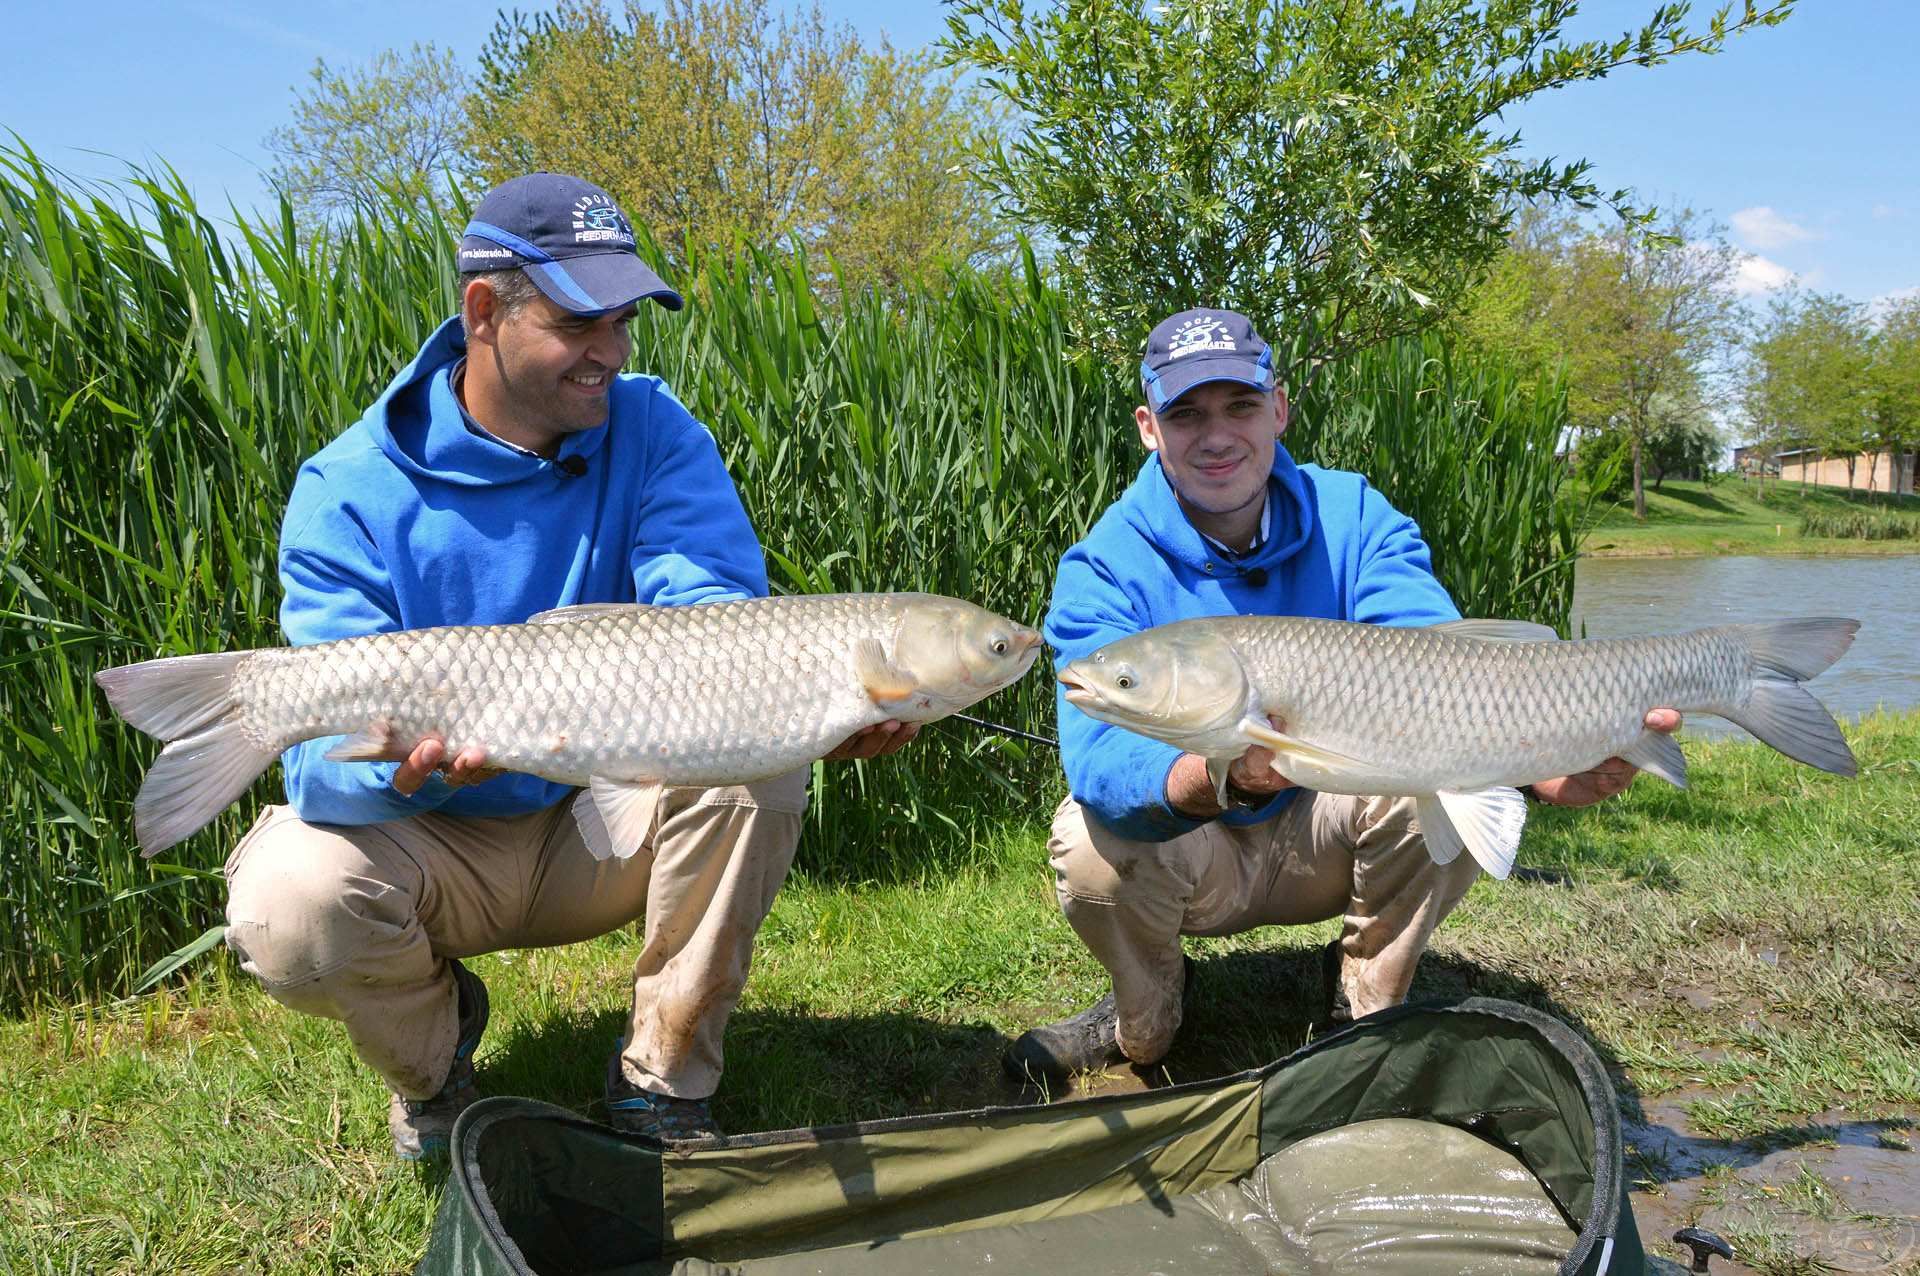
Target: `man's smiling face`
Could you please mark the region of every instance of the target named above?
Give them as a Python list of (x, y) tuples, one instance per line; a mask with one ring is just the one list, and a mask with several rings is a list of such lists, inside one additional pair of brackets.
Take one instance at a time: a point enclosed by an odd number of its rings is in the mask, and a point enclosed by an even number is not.
[(597, 428), (607, 421), (610, 385), (630, 355), (632, 345), (628, 325), (636, 312), (635, 305), (592, 318), (576, 315), (537, 295), (501, 321), (495, 347), (502, 386), (516, 421), (561, 433)]
[(1193, 387), (1156, 414), (1143, 405), (1136, 410), (1136, 420), (1144, 446), (1160, 454), (1162, 467), (1177, 496), (1194, 512), (1218, 518), (1230, 516), (1255, 504), (1261, 497), (1274, 462), (1276, 441), (1286, 427), (1287, 406), (1284, 394), (1232, 381), (1212, 381)]

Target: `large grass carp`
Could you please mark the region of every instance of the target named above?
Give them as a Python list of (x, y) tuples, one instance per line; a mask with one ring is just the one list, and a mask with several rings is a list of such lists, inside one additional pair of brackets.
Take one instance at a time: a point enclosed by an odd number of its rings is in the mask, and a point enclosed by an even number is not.
[(1684, 788), (1685, 758), (1673, 737), (1645, 729), (1645, 714), (1658, 706), (1728, 718), (1785, 755), (1828, 771), (1852, 776), (1856, 763), (1832, 716), (1800, 685), (1832, 665), (1850, 646), (1858, 621), (1826, 618), (1725, 626), (1642, 638), (1560, 641), (1551, 629), (1523, 622), (1467, 620), (1426, 628), (1400, 628), (1313, 619), (1245, 616), (1182, 620), (1113, 642), (1058, 671), (1068, 701), (1095, 718), (1202, 755), (1223, 792), (1226, 764), (1256, 744), (1275, 752), (1274, 769), (1303, 787), (1333, 793), (1415, 797), (1428, 848), (1436, 862), (1448, 863), (1465, 847), (1495, 878), (1509, 875), (1526, 816), (1520, 785), (1584, 771), (1615, 755)]
[(1039, 633), (965, 601), (934, 595), (903, 593), (793, 596), (675, 607), (589, 604), (542, 613), (521, 624), (406, 630), (304, 646), (166, 658), (106, 670), (95, 676), (114, 709), (133, 726), (168, 742), (147, 774), (134, 806), (135, 837), (149, 857), (194, 833), (240, 796), (282, 751), (303, 740), (345, 735), (327, 757), (350, 760), (393, 757), (427, 734), (443, 738), (448, 759), (469, 746), (485, 748), (488, 764), (590, 789), (573, 807), (588, 845), (598, 857), (631, 855), (648, 836), (661, 787), (740, 784), (781, 774), (820, 757), (858, 730), (885, 721), (928, 722), (958, 711), (1021, 678), (1039, 653)]

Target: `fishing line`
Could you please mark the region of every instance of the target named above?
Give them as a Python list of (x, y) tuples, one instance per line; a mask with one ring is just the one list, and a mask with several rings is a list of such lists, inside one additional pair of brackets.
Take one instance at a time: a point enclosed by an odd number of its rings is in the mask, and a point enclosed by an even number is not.
[(949, 717), (995, 732), (1058, 749), (1058, 742), (1054, 739), (961, 713), (953, 713)]

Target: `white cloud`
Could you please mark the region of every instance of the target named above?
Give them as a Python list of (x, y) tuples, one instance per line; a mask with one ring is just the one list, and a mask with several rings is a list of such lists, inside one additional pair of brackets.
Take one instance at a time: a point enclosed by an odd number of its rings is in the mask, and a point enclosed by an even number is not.
[(1742, 296), (1755, 296), (1778, 289), (1794, 282), (1796, 277), (1793, 271), (1759, 255), (1743, 254), (1740, 258), (1734, 282), (1735, 291)]
[(1731, 220), (1734, 230), (1749, 247), (1762, 250), (1780, 248), (1791, 244), (1821, 237), (1819, 233), (1802, 226), (1777, 212), (1768, 206), (1757, 206), (1738, 211), (1732, 215)]
[(1920, 299), (1920, 285), (1889, 291), (1876, 297), (1869, 302), (1867, 307), (1869, 315), (1876, 320), (1883, 316), (1892, 306), (1901, 302)]

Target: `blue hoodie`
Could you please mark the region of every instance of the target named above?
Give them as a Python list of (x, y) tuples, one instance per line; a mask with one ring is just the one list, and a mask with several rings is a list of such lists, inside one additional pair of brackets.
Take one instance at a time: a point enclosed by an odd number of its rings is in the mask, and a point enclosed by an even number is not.
[[(1126, 491), (1062, 560), (1044, 630), (1058, 666), (1143, 629), (1187, 618), (1241, 614), (1290, 615), (1404, 626), (1437, 624), (1459, 618), (1457, 609), (1432, 572), (1428, 550), (1415, 524), (1392, 507), (1360, 474), (1297, 464), (1278, 445), (1267, 493), (1271, 518), (1268, 537), (1250, 554), (1229, 565), (1186, 518), (1155, 453)], [(1116, 833), (1137, 840), (1160, 842), (1205, 824), (1176, 812), (1167, 802), (1166, 779), (1181, 749), (1092, 719), (1065, 700), (1059, 688), (1057, 702), (1062, 759), (1072, 796)], [(1289, 789), (1255, 810), (1230, 811), (1218, 818), (1231, 824), (1251, 825), (1275, 818), (1298, 791)], [(1266, 572), (1266, 583), (1255, 586), (1246, 577), (1257, 568)]]
[[(518, 623), (539, 610), (587, 602), (691, 604), (767, 594), (763, 553), (712, 438), (655, 376), (621, 375), (610, 385), (607, 425), (566, 435), (555, 460), (543, 459), (471, 429), (451, 387), (450, 372), (466, 350), (458, 318), (443, 324), (362, 418), (300, 467), (283, 521), (279, 556), (283, 633), (293, 646), (401, 629), (457, 624)], [(435, 775), (410, 799), (389, 787), (396, 763), (330, 762), (322, 757), (338, 737), (304, 742), (283, 757), (288, 800), (306, 822), (365, 825), (437, 810), (468, 816), (509, 816), (543, 809), (569, 794), (569, 787), (517, 772), (456, 790)]]

